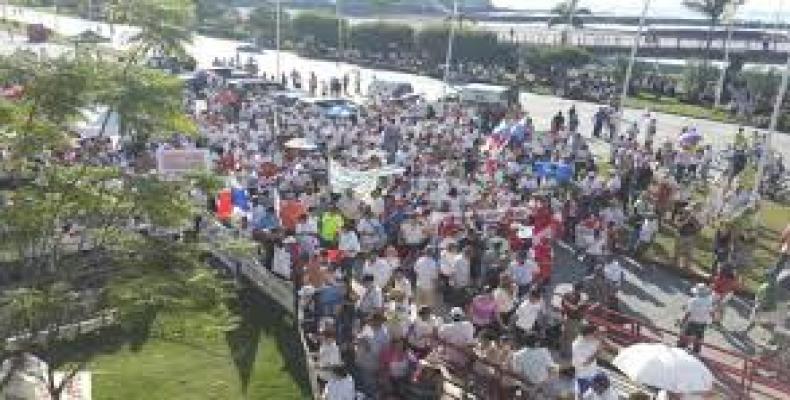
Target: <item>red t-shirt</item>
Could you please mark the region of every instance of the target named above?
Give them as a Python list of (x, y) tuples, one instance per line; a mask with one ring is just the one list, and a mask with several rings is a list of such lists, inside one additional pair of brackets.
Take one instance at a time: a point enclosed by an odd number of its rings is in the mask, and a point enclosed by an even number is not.
[(734, 277), (730, 277), (726, 276), (720, 274), (715, 277), (712, 287), (713, 292), (719, 295), (724, 295), (732, 292), (736, 289), (737, 285), (737, 281)]

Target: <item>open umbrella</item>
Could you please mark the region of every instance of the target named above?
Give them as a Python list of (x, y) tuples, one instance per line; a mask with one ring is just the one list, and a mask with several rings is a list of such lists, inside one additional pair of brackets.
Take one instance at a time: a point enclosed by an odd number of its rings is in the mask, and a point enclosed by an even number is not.
[(284, 145), (286, 148), (302, 150), (315, 150), (319, 147), (317, 145), (308, 139), (304, 138), (293, 138), (286, 142)]
[(707, 392), (713, 388), (714, 377), (708, 368), (698, 359), (682, 349), (665, 345), (660, 343), (640, 343), (622, 349), (612, 363), (616, 367), (632, 380), (638, 383), (680, 394)]

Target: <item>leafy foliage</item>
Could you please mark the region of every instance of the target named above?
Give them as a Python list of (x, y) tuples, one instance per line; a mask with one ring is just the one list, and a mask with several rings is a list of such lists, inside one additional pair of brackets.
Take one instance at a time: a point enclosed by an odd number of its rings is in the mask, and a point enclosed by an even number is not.
[[(456, 29), (454, 42), (453, 59), (458, 62), (488, 62), (498, 54), (498, 41), (495, 33), (471, 28)], [(419, 31), (416, 36), (417, 47), (420, 52), (437, 62), (443, 62), (446, 56), (450, 28), (448, 24), (441, 24), (427, 26)]]
[(338, 47), (338, 24), (343, 23), (343, 32), (348, 32), (348, 21), (344, 19), (340, 23), (336, 15), (332, 14), (313, 12), (302, 12), (294, 16), (291, 21), (291, 25), (293, 33), (296, 37), (309, 38), (313, 44), (326, 47)]
[[(4, 193), (5, 202), (0, 207), (1, 248), (15, 255), (6, 267), (22, 272), (13, 284), (18, 288), (7, 292), (0, 311), (13, 317), (1, 322), (3, 333), (20, 334), (17, 349), (34, 352), (50, 364), (50, 370), (65, 368), (76, 372), (84, 363), (68, 364), (54, 353), (62, 327), (106, 309), (112, 309), (125, 334), (149, 330), (157, 314), (167, 315), (170, 320), (183, 317), (185, 311), (211, 315), (213, 323), (200, 324), (202, 330), (224, 332), (234, 327), (237, 320), (227, 306), (231, 289), (201, 260), (202, 244), (172, 240), (172, 233), (191, 225), (196, 210), (188, 194), (193, 189), (209, 190), (217, 186), (216, 178), (203, 173), (177, 181), (164, 180), (155, 175), (136, 174), (109, 163), (100, 162), (101, 152), (83, 146), (81, 158), (73, 160), (64, 156), (72, 151), (73, 123), (83, 118), (83, 110), (108, 107), (119, 115), (122, 136), (140, 144), (169, 138), (174, 134), (192, 134), (196, 128), (182, 110), (182, 84), (176, 79), (137, 64), (153, 50), (176, 55), (191, 36), (192, 2), (184, 0), (134, 0), (120, 3), (119, 19), (142, 27), (123, 63), (97, 59), (86, 52), (40, 61), (24, 55), (0, 56), (0, 81), (21, 85), (25, 89), (19, 100), (0, 99), (0, 147), (8, 150), (0, 162), (0, 174), (24, 178)], [(63, 387), (49, 389), (55, 399)]]
[(364, 53), (375, 52), (381, 52), (390, 46), (402, 51), (411, 50), (414, 46), (414, 30), (411, 25), (383, 22), (373, 22), (369, 23), (363, 23), (353, 26), (351, 34), (351, 42), (354, 48)]

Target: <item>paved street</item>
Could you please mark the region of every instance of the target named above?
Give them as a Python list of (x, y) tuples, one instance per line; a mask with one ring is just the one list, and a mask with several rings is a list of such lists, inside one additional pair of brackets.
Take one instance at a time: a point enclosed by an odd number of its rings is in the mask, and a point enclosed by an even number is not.
[[(681, 315), (691, 284), (662, 269), (648, 266), (643, 268), (626, 264), (629, 268), (626, 287), (621, 297), (624, 308), (627, 312), (650, 321), (663, 328), (675, 330), (674, 323)], [(574, 103), (580, 115), (581, 131), (588, 137), (592, 128), (592, 116), (598, 106), (593, 103), (576, 102), (555, 97), (530, 94), (524, 94), (521, 99), (524, 108), (530, 112), (540, 129), (546, 128), (552, 115), (561, 109), (565, 111)], [(659, 132), (658, 141), (674, 139), (683, 126), (694, 125), (705, 135), (706, 141), (721, 149), (733, 139), (737, 126), (658, 113)], [(727, 331), (740, 331), (746, 324), (747, 308), (740, 300), (727, 309), (723, 331), (709, 330), (708, 340), (715, 344), (748, 352), (752, 350), (751, 340), (760, 342), (766, 339), (764, 331), (757, 330), (747, 339)], [(296, 68), (304, 76), (313, 70), (322, 79), (338, 76), (357, 68), (353, 65), (306, 59), (287, 52), (281, 55), (281, 71), (288, 73)], [(65, 17), (56, 18), (50, 14), (28, 11), (22, 14), (12, 13), (8, 17), (27, 22), (40, 22), (64, 35), (75, 35), (86, 29), (100, 26), (105, 35), (111, 30), (106, 25)], [(442, 82), (435, 79), (401, 73), (362, 68), (363, 89), (367, 83), (374, 78), (410, 81), (417, 91), (434, 98), (442, 94)], [(239, 42), (197, 36), (189, 49), (202, 66), (209, 66), (215, 57), (233, 57)], [(559, 252), (557, 266), (561, 282), (571, 282), (580, 265), (565, 251)], [(276, 68), (275, 51), (268, 51), (255, 57), (262, 71), (272, 75)], [(773, 148), (790, 158), (790, 138), (786, 135), (774, 135)], [(129, 27), (116, 26), (113, 46), (123, 47), (126, 41), (135, 30)], [(637, 119), (645, 110), (627, 110), (626, 119)], [(601, 142), (597, 142), (598, 152), (603, 150)]]

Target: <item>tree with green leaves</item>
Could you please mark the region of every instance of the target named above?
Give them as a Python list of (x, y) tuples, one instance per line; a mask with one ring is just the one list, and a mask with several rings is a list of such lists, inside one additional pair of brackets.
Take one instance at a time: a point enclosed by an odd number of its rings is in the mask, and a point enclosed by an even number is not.
[(392, 47), (400, 51), (408, 51), (414, 49), (414, 37), (415, 33), (411, 25), (377, 21), (376, 22), (361, 23), (352, 27), (350, 42), (354, 48), (364, 53), (383, 52)]
[[(276, 7), (267, 4), (255, 8), (250, 14), (248, 24), (249, 22), (250, 31), (252, 35), (256, 40), (266, 42), (273, 44), (276, 40), (276, 26), (277, 12)], [(281, 31), (281, 35), (285, 38), (290, 28), (290, 15), (281, 11), (280, 19)]]
[(558, 24), (568, 24), (575, 27), (580, 27), (584, 24), (581, 19), (576, 18), (577, 15), (588, 15), (592, 14), (591, 9), (584, 7), (578, 7), (579, 0), (569, 0), (556, 4), (550, 11), (555, 17), (550, 18), (548, 22), (549, 27)]
[(350, 32), (348, 21), (345, 19), (339, 22), (337, 16), (333, 14), (313, 12), (300, 12), (291, 19), (291, 28), (293, 33), (296, 37), (306, 41), (310, 44), (325, 47), (338, 47), (338, 24), (343, 23), (342, 32)]
[[(228, 307), (230, 288), (201, 260), (207, 243), (173, 239), (173, 234), (190, 227), (198, 209), (188, 194), (197, 188), (208, 192), (217, 182), (210, 175), (188, 176), (178, 180), (164, 179), (156, 174), (136, 173), (102, 161), (101, 141), (81, 147), (79, 159), (64, 156), (72, 152), (73, 125), (87, 108), (108, 107), (120, 116), (121, 134), (141, 144), (179, 134), (192, 134), (196, 129), (181, 110), (182, 88), (177, 78), (142, 67), (143, 58), (155, 50), (171, 54), (180, 53), (191, 32), (191, 1), (132, 0), (125, 9), (125, 19), (143, 28), (122, 62), (101, 60), (87, 52), (43, 61), (23, 54), (0, 58), (0, 81), (21, 85), (25, 89), (20, 99), (0, 99), (0, 148), (6, 150), (0, 161), (0, 174), (16, 178), (12, 185), (2, 188), (0, 208), (0, 252), (4, 261), (0, 266), (5, 290), (0, 303), (2, 338), (14, 337), (12, 349), (1, 349), (5, 355), (32, 353), (47, 363), (48, 387), (51, 399), (59, 400), (67, 382), (86, 366), (95, 349), (82, 344), (81, 337), (70, 334), (75, 323), (110, 312), (117, 327), (112, 338), (140, 338), (141, 343), (156, 326), (160, 317), (178, 320), (194, 313), (212, 316), (200, 329), (225, 332), (237, 322)], [(56, 384), (55, 371), (64, 372), (65, 379)]]
[(708, 21), (709, 28), (706, 41), (706, 59), (710, 60), (710, 54), (713, 37), (713, 32), (720, 21), (725, 11), (729, 4), (739, 0), (684, 0), (682, 4), (689, 10), (702, 15), (705, 16)]

